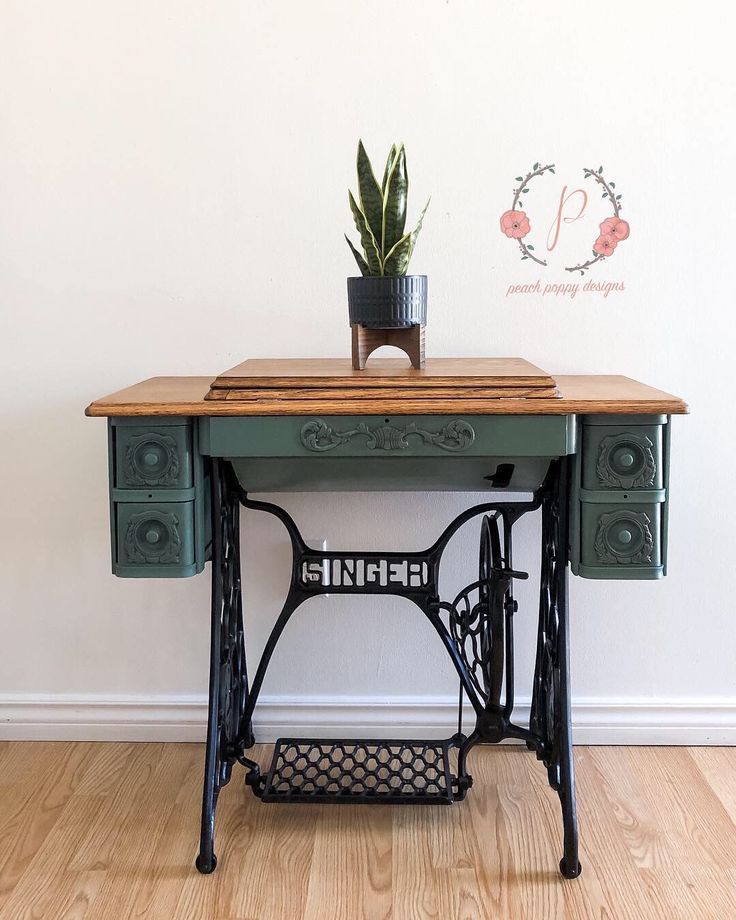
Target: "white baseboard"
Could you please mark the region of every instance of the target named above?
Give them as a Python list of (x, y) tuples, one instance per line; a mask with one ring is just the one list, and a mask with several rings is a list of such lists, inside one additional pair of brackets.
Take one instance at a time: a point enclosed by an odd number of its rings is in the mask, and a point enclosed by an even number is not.
[[(0, 697), (0, 740), (190, 741), (204, 741), (207, 712), (206, 698), (198, 695), (157, 696), (39, 695), (8, 695)], [(270, 696), (261, 698), (256, 712), (255, 727), (257, 740), (267, 742), (283, 736), (432, 738), (450, 736), (456, 729), (457, 701), (447, 697), (305, 697), (291, 698)], [(656, 698), (580, 698), (573, 702), (574, 741), (579, 744), (688, 745), (736, 745), (736, 698), (683, 698), (664, 701)], [(529, 700), (521, 700), (515, 711), (515, 720), (523, 726), (528, 720)], [(472, 713), (468, 708), (465, 717), (466, 731), (472, 724)]]

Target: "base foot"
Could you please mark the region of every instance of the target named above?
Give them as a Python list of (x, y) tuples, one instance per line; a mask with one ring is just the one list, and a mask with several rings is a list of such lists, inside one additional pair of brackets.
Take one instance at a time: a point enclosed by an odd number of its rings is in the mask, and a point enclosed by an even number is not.
[(196, 869), (202, 874), (211, 874), (217, 868), (217, 858), (213, 853), (211, 858), (203, 858), (201, 854), (196, 857), (195, 863)]
[(574, 879), (581, 875), (582, 869), (581, 863), (578, 861), (573, 867), (569, 867), (564, 856), (559, 865), (560, 871), (563, 877), (567, 879)]

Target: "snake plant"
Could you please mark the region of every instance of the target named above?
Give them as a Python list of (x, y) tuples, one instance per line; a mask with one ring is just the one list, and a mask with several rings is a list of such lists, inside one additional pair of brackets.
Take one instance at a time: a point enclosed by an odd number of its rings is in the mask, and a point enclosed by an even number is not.
[(346, 235), (346, 239), (363, 276), (405, 276), (429, 201), (425, 206), (413, 231), (405, 233), (408, 181), (404, 144), (391, 146), (381, 184), (377, 181), (363, 143), (359, 141), (357, 155), (357, 173), (360, 205), (356, 201), (353, 194), (349, 191), (349, 202), (363, 251), (362, 255)]

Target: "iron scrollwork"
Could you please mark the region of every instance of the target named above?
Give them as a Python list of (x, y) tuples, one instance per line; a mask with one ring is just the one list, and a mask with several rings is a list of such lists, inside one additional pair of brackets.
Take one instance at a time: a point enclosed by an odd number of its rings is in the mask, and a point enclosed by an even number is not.
[[(566, 551), (567, 547), (567, 467), (565, 459), (553, 461), (545, 482), (531, 501), (482, 503), (458, 515), (426, 551), (409, 553), (322, 552), (308, 547), (291, 515), (277, 505), (251, 499), (240, 486), (229, 463), (212, 460), (213, 570), (210, 700), (200, 853), (196, 865), (203, 873), (214, 870), (214, 820), (218, 791), (229, 781), (236, 760), (246, 767), (246, 783), (263, 801), (394, 801), (461, 800), (473, 782), (466, 763), (474, 745), (514, 738), (524, 741), (546, 763), (550, 783), (558, 792), (562, 806), (564, 831), (563, 874), (571, 878), (579, 874), (570, 725), (567, 655)], [(279, 739), (267, 774), (243, 752), (253, 744), (252, 717), (273, 652), (291, 616), (308, 599), (316, 594), (392, 594), (410, 599), (422, 611), (439, 636), (457, 672), (461, 686), (458, 732), (443, 742)], [(250, 686), (246, 675), (241, 602), (238, 505), (277, 516), (286, 529), (292, 545), (292, 575), (287, 597), (270, 633)], [(543, 544), (537, 652), (530, 723), (527, 729), (512, 721), (514, 704), (513, 579), (528, 577), (512, 568), (512, 528), (518, 517), (542, 507)], [(439, 565), (449, 541), (465, 523), (482, 515), (478, 577), (449, 603), (439, 600)], [(467, 737), (462, 730), (462, 697), (467, 695), (477, 721)]]
[(562, 811), (564, 835), (564, 852), (559, 868), (566, 878), (576, 878), (581, 871), (578, 855), (578, 839), (572, 747), (569, 680), (569, 634), (567, 593), (568, 497), (568, 462), (563, 458), (553, 463), (554, 475), (553, 487), (545, 490), (542, 501), (542, 540), (539, 613), (536, 657), (529, 727), (534, 740), (527, 745), (534, 750), (547, 769), (549, 785), (558, 793)]
[(244, 759), (243, 751), (254, 743), (250, 721), (244, 725), (242, 719), (248, 696), (248, 681), (246, 665), (242, 609), (239, 527), (239, 496), (233, 485), (234, 476), (229, 466), (223, 467), (222, 461), (213, 460), (211, 473), (212, 491), (212, 621), (208, 729), (207, 734), (200, 849), (196, 864), (201, 873), (213, 872), (218, 862), (214, 853), (214, 825), (216, 805), (221, 788), (230, 781), (234, 761)]
[(372, 426), (362, 421), (352, 429), (338, 431), (321, 419), (313, 419), (303, 425), (300, 432), (300, 440), (303, 446), (309, 450), (317, 452), (325, 452), (347, 443), (355, 438), (364, 437), (367, 449), (384, 451), (405, 450), (411, 446), (409, 438), (419, 438), (424, 445), (437, 447), (450, 452), (460, 452), (471, 446), (475, 438), (475, 432), (472, 426), (464, 420), (456, 419), (446, 424), (437, 433), (419, 427), (413, 422), (401, 427), (387, 422)]

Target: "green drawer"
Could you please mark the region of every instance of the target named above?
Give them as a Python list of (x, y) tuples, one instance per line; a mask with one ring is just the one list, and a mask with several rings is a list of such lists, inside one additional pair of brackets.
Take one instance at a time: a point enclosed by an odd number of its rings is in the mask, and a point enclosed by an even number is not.
[(166, 502), (156, 503), (134, 502), (118, 502), (115, 507), (116, 555), (117, 574), (131, 574), (148, 578), (153, 574), (177, 576), (195, 573), (194, 502)]
[(198, 449), (198, 429), (189, 418), (125, 418), (110, 418), (109, 427), (109, 467), (112, 568), (114, 574), (121, 577), (169, 578), (190, 576), (202, 571), (210, 553), (211, 530), (207, 470)]
[(659, 424), (612, 424), (607, 424), (591, 424), (586, 421), (582, 428), (583, 440), (582, 487), (594, 490), (603, 489), (631, 490), (644, 489), (662, 489), (664, 484), (663, 459), (663, 426)]
[(157, 421), (151, 420), (144, 424), (134, 418), (131, 425), (127, 419), (115, 419), (114, 423), (115, 485), (118, 489), (186, 489), (193, 486), (192, 426), (184, 424), (169, 424), (167, 420)]
[(595, 579), (658, 579), (667, 573), (668, 510), (668, 465), (671, 421), (665, 415), (592, 415), (581, 418), (581, 451), (575, 456), (573, 465), (570, 533), (570, 561), (573, 574)]
[(636, 501), (631, 494), (628, 499), (617, 502), (585, 501), (581, 502), (581, 520), (580, 575), (591, 578), (642, 579), (658, 578), (663, 574), (662, 559), (662, 501)]
[(200, 449), (205, 454), (229, 458), (247, 457), (318, 458), (379, 457), (383, 458), (442, 457), (451, 460), (456, 457), (554, 457), (573, 453), (575, 449), (575, 416), (318, 416), (309, 417), (226, 417), (204, 418), (200, 420)]

